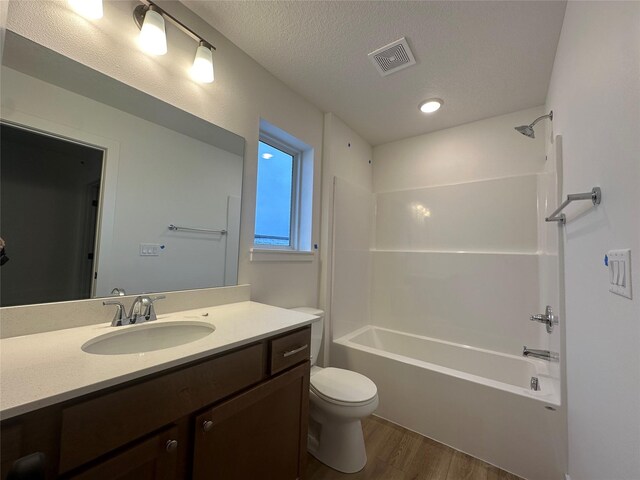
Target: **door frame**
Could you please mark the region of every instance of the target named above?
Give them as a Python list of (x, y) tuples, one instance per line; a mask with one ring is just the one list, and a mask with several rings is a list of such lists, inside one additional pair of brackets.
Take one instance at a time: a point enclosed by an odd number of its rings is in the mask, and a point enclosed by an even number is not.
[[(101, 258), (109, 258), (113, 247), (113, 234), (114, 230), (120, 143), (115, 140), (95, 135), (66, 125), (60, 124), (16, 110), (3, 109), (0, 119), (0, 123), (24, 130), (103, 151), (100, 193), (94, 250), (94, 260), (91, 275), (91, 298), (95, 298), (98, 282), (98, 275), (101, 270)], [(109, 275), (106, 268), (99, 280), (103, 281)]]

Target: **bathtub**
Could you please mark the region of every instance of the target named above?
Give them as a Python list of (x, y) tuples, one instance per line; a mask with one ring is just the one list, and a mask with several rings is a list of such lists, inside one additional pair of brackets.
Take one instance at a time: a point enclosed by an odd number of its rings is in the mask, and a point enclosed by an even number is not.
[[(557, 366), (545, 361), (506, 354), (374, 326), (366, 326), (333, 341), (331, 356), (333, 365), (362, 373), (372, 379), (378, 387), (380, 402), (377, 415), (529, 480), (560, 480), (564, 478), (564, 410), (561, 405)], [(531, 377), (538, 377), (539, 391), (530, 388)]]

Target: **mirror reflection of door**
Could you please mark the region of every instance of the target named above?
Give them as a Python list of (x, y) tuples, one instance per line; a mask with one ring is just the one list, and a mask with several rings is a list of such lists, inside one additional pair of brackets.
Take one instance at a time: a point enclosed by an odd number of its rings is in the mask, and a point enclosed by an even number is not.
[(102, 150), (3, 123), (0, 127), (0, 236), (6, 241), (6, 254), (11, 259), (0, 268), (0, 306), (42, 303), (90, 298), (92, 294), (97, 226), (99, 222), (99, 203), (104, 154)]

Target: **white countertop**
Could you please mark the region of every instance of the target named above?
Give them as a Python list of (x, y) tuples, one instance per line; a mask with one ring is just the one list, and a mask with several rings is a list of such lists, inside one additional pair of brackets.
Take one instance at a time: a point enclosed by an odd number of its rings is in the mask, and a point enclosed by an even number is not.
[(0, 416), (2, 420), (167, 369), (253, 342), (312, 323), (317, 318), (312, 315), (249, 301), (159, 315), (157, 322), (178, 321), (185, 320), (212, 323), (216, 328), (213, 333), (201, 339), (185, 344), (160, 350), (142, 353), (113, 355), (97, 355), (84, 352), (80, 347), (89, 340), (105, 333), (139, 326), (112, 327), (108, 324), (99, 324), (9, 338), (0, 340)]

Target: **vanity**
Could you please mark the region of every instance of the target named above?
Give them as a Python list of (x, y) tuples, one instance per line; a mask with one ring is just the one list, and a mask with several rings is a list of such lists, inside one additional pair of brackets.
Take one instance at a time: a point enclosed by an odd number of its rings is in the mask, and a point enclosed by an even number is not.
[[(3, 356), (1, 445), (2, 479), (8, 478), (9, 472), (17, 460), (26, 471), (40, 464), (49, 478), (92, 479), (247, 479), (254, 478), (284, 480), (302, 478), (305, 469), (308, 413), (310, 328), (313, 316), (247, 301), (162, 315), (153, 323), (120, 327), (101, 324), (2, 339)], [(87, 353), (82, 346), (114, 330), (180, 324), (193, 325), (199, 317), (198, 323), (214, 325), (216, 329), (203, 338), (173, 347), (134, 353)], [(156, 348), (142, 345), (141, 350)]]

